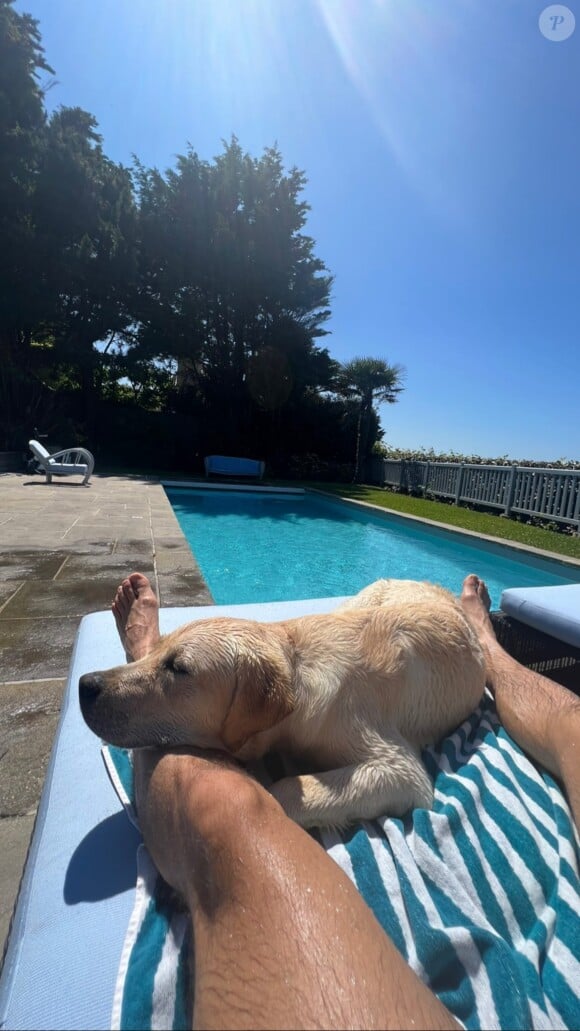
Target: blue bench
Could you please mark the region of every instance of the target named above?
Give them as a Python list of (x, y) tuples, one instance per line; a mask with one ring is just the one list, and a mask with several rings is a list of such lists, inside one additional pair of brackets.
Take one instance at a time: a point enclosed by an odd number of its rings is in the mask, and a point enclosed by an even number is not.
[(222, 476), (245, 477), (252, 477), (260, 479), (264, 476), (265, 462), (253, 459), (216, 455), (211, 455), (204, 458), (206, 477), (208, 477), (212, 474)]

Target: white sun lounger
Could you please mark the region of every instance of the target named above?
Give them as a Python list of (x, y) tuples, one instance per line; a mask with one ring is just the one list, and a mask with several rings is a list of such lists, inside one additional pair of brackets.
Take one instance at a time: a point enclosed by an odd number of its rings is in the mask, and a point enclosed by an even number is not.
[(83, 475), (83, 485), (87, 484), (94, 469), (94, 457), (88, 450), (78, 447), (67, 449), (51, 454), (37, 440), (29, 440), (29, 447), (32, 452), (46, 474), (47, 483), (51, 482), (53, 475), (63, 476), (72, 475)]

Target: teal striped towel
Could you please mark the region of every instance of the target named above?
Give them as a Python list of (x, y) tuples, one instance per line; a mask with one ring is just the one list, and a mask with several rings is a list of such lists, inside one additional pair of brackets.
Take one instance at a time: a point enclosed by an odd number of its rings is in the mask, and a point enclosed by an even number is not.
[[(531, 763), (499, 724), (492, 698), (486, 697), (477, 711), (451, 736), (423, 753), (436, 790), (433, 811), (415, 810), (402, 820), (387, 818), (361, 823), (344, 834), (321, 832), (319, 840), (354, 883), (407, 962), (466, 1028), (580, 1028), (580, 844), (566, 800), (555, 781)], [(187, 997), (188, 919), (170, 904), (145, 850), (141, 845), (135, 909), (128, 929), (113, 1007), (112, 1027), (129, 1031), (139, 1028), (187, 1028), (191, 1002)], [(128, 754), (110, 748), (105, 759), (123, 803), (133, 819), (131, 769)]]

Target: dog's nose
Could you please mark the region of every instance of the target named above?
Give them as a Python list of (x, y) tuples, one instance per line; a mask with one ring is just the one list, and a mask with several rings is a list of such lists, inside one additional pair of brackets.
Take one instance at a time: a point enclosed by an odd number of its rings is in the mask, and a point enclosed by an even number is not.
[(99, 696), (105, 685), (104, 677), (100, 672), (85, 674), (79, 678), (79, 694), (81, 702), (89, 703), (93, 701)]

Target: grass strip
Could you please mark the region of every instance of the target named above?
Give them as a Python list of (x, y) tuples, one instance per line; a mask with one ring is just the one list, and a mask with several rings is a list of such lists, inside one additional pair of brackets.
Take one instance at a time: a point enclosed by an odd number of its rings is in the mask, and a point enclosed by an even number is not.
[(559, 555), (580, 559), (580, 537), (545, 529), (514, 520), (476, 511), (463, 507), (392, 492), (385, 489), (361, 485), (332, 484), (319, 482), (301, 484), (341, 497), (369, 503), (389, 510), (427, 519), (446, 525), (460, 528), (533, 547)]

